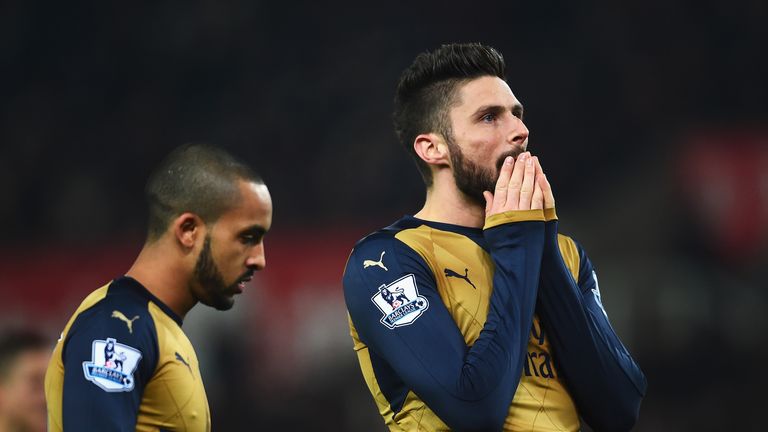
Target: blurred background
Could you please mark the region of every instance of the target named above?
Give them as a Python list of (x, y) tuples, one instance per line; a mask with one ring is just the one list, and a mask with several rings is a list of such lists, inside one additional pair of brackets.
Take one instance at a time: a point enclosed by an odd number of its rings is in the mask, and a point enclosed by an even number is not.
[(592, 1), (561, 5), (550, 2), (387, 2), (383, 5), (244, 1), (162, 1), (133, 4), (9, 0), (0, 5), (0, 221), (0, 326), (33, 326), (44, 330), (54, 340), (83, 296), (128, 269), (144, 241), (145, 215), (142, 191), (148, 172), (172, 148), (192, 140), (223, 146), (255, 165), (265, 178), (275, 202), (273, 231), (266, 237), (267, 269), (253, 280), (233, 311), (222, 313), (198, 306), (188, 315), (184, 326), (196, 347), (207, 386), (215, 430), (384, 431), (384, 427), (362, 379), (349, 337), (340, 281), (345, 259), (357, 238), (420, 208), (424, 193), (416, 168), (397, 142), (391, 124), (392, 99), (399, 74), (419, 52), (450, 42), (480, 41), (498, 48), (506, 58), (510, 86), (525, 106), (531, 150), (540, 157), (555, 190), (562, 229), (586, 247), (600, 277), (603, 299), (613, 325), (646, 373), (650, 384), (636, 431), (765, 430), (768, 343), (768, 4), (763, 0), (707, 1)]

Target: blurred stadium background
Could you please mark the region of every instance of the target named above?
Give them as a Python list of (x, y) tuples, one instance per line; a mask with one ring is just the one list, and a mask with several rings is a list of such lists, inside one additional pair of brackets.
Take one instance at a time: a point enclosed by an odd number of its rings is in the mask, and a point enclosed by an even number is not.
[(532, 150), (539, 154), (554, 186), (563, 230), (585, 245), (600, 275), (604, 302), (614, 325), (647, 374), (650, 386), (636, 431), (764, 431), (768, 312), (768, 3), (760, 0), (716, 1), (538, 2), (387, 2), (387, 6), (253, 1), (166, 1), (132, 4), (9, 0), (0, 7), (0, 227), (0, 325), (35, 325), (56, 337), (82, 296), (128, 269), (142, 242), (145, 216), (141, 190), (150, 168), (172, 148), (187, 141), (205, 141), (226, 147), (254, 164), (262, 173), (275, 199), (275, 227), (266, 240), (268, 265), (228, 314), (195, 307), (184, 324), (197, 348), (209, 394), (215, 430), (384, 431), (359, 372), (347, 328), (339, 278), (348, 253), (357, 238), (419, 208), (423, 193), (418, 174), (396, 141), (389, 118), (397, 77), (417, 53), (453, 41), (479, 41), (495, 46), (506, 56), (510, 86), (525, 106)]

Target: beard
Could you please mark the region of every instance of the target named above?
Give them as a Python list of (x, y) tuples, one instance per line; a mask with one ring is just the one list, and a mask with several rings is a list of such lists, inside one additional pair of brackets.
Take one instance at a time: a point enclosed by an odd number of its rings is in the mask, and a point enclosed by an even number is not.
[(459, 146), (453, 141), (453, 137), (447, 136), (446, 141), (450, 149), (450, 155), (453, 167), (453, 171), (454, 179), (458, 189), (473, 203), (485, 208), (485, 198), (483, 194), (484, 191), (494, 192), (501, 168), (506, 157), (512, 156), (516, 159), (523, 150), (511, 150), (500, 155), (496, 162), (496, 166), (491, 168), (481, 166), (465, 158)]
[(194, 273), (194, 279), (197, 284), (203, 291), (198, 299), (201, 303), (219, 310), (228, 310), (232, 308), (234, 303), (234, 294), (238, 280), (231, 284), (225, 283), (224, 278), (213, 259), (211, 251), (211, 240), (209, 235), (207, 235), (202, 249), (195, 266)]

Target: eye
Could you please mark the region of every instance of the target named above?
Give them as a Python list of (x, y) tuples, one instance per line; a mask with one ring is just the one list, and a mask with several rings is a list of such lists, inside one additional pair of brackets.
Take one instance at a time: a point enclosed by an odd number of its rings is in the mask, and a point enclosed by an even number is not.
[(497, 116), (495, 113), (487, 113), (482, 116), (481, 120), (486, 123), (492, 123), (496, 120)]
[(258, 244), (261, 238), (262, 237), (251, 234), (244, 234), (240, 236), (242, 244), (253, 245)]

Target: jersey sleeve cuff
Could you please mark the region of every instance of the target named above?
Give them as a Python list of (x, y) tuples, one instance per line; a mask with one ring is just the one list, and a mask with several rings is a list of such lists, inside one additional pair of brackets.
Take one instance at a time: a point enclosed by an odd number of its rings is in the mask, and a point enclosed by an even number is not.
[(513, 210), (493, 215), (487, 218), (483, 229), (489, 229), (503, 224), (527, 221), (545, 221), (545, 214), (543, 210), (539, 209), (534, 209), (530, 210)]
[(558, 220), (558, 218), (554, 207), (551, 208), (543, 209), (544, 219), (547, 222), (554, 220)]

